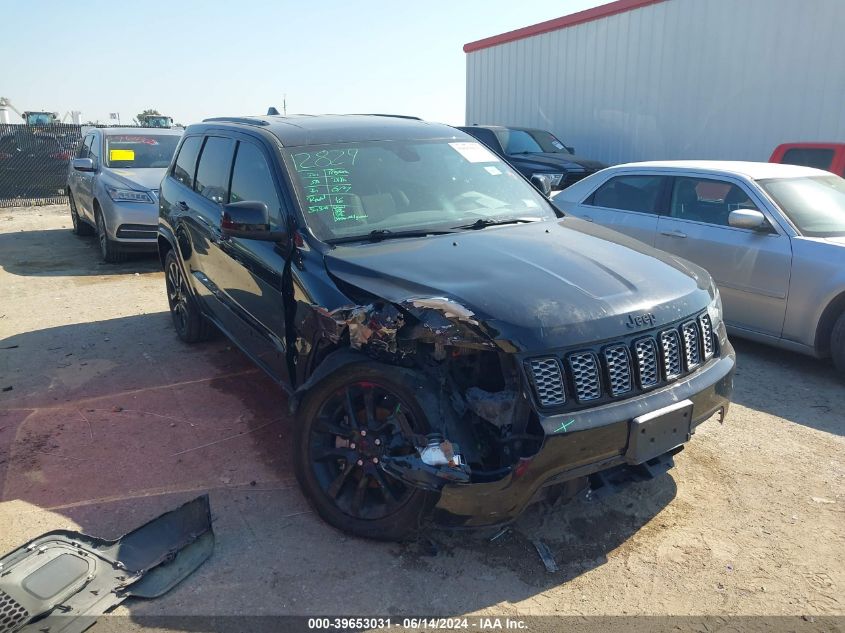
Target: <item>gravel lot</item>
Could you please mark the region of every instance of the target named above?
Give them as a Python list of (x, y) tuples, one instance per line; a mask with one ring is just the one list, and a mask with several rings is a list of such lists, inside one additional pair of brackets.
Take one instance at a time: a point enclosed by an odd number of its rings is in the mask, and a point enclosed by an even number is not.
[[(381, 544), (345, 537), (317, 519), (296, 486), (288, 459), (292, 420), (286, 416), (285, 396), (224, 339), (189, 348), (178, 342), (167, 313), (163, 276), (154, 257), (137, 257), (122, 265), (101, 264), (93, 239), (72, 236), (67, 208), (0, 209), (0, 482), (0, 552), (49, 530), (64, 527), (113, 538), (202, 492), (210, 492), (217, 543), (213, 557), (197, 573), (159, 600), (127, 602), (117, 610), (124, 615), (167, 614), (462, 614), (845, 615), (845, 389), (829, 364), (735, 339), (739, 359), (735, 403), (723, 426), (713, 419), (701, 427), (668, 476), (634, 486), (607, 500), (532, 507), (507, 533), (490, 543), (491, 533), (431, 533), (437, 552), (423, 543)], [(553, 552), (561, 571), (547, 574), (530, 542), (542, 538)]]

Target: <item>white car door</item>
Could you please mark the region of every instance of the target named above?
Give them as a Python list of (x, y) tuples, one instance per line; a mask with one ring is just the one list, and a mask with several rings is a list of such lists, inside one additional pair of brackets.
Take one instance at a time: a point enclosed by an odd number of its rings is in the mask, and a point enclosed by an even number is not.
[(612, 177), (599, 186), (579, 204), (566, 205), (570, 212), (583, 219), (597, 223), (630, 236), (649, 245), (654, 245), (659, 215), (663, 211), (666, 183), (670, 180), (667, 176), (656, 174), (622, 174)]
[[(659, 218), (656, 247), (694, 262), (710, 272), (721, 292), (726, 323), (733, 327), (779, 337), (783, 328), (791, 270), (792, 252), (790, 238), (781, 232), (762, 202), (748, 185), (735, 178), (686, 176), (674, 178), (668, 214)], [(771, 226), (763, 231), (730, 227), (727, 220), (730, 212), (739, 208), (756, 209), (765, 214)]]

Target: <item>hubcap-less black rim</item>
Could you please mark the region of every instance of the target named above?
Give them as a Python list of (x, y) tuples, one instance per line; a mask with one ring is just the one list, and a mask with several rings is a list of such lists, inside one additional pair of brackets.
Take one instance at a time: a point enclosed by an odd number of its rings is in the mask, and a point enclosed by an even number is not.
[(383, 519), (399, 511), (412, 496), (413, 490), (384, 471), (381, 466), (381, 460), (385, 454), (399, 455), (413, 452), (414, 448), (406, 437), (409, 431), (417, 428), (410, 409), (400, 398), (382, 386), (371, 382), (357, 382), (346, 386), (329, 397), (320, 408), (310, 434), (309, 452), (313, 471), (321, 488), (341, 511), (355, 519), (370, 520)]
[(187, 326), (187, 299), (180, 268), (175, 261), (171, 261), (168, 267), (166, 278), (168, 297), (170, 308), (173, 315), (176, 326), (180, 331), (184, 331)]

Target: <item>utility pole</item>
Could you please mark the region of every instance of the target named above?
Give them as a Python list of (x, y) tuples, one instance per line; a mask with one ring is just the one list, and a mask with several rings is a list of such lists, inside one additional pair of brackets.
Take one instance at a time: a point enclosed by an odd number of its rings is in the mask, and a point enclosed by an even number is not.
[(287, 113), (286, 108), (286, 92), (283, 96), (283, 113), (285, 117)]

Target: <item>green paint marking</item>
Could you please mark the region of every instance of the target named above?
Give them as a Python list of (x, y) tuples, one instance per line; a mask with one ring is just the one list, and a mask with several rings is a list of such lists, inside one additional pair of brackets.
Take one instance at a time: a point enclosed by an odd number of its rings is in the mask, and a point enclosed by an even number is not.
[(569, 421), (561, 424), (559, 428), (554, 431), (554, 433), (565, 432), (566, 432), (569, 426), (575, 421), (574, 419), (570, 419)]

